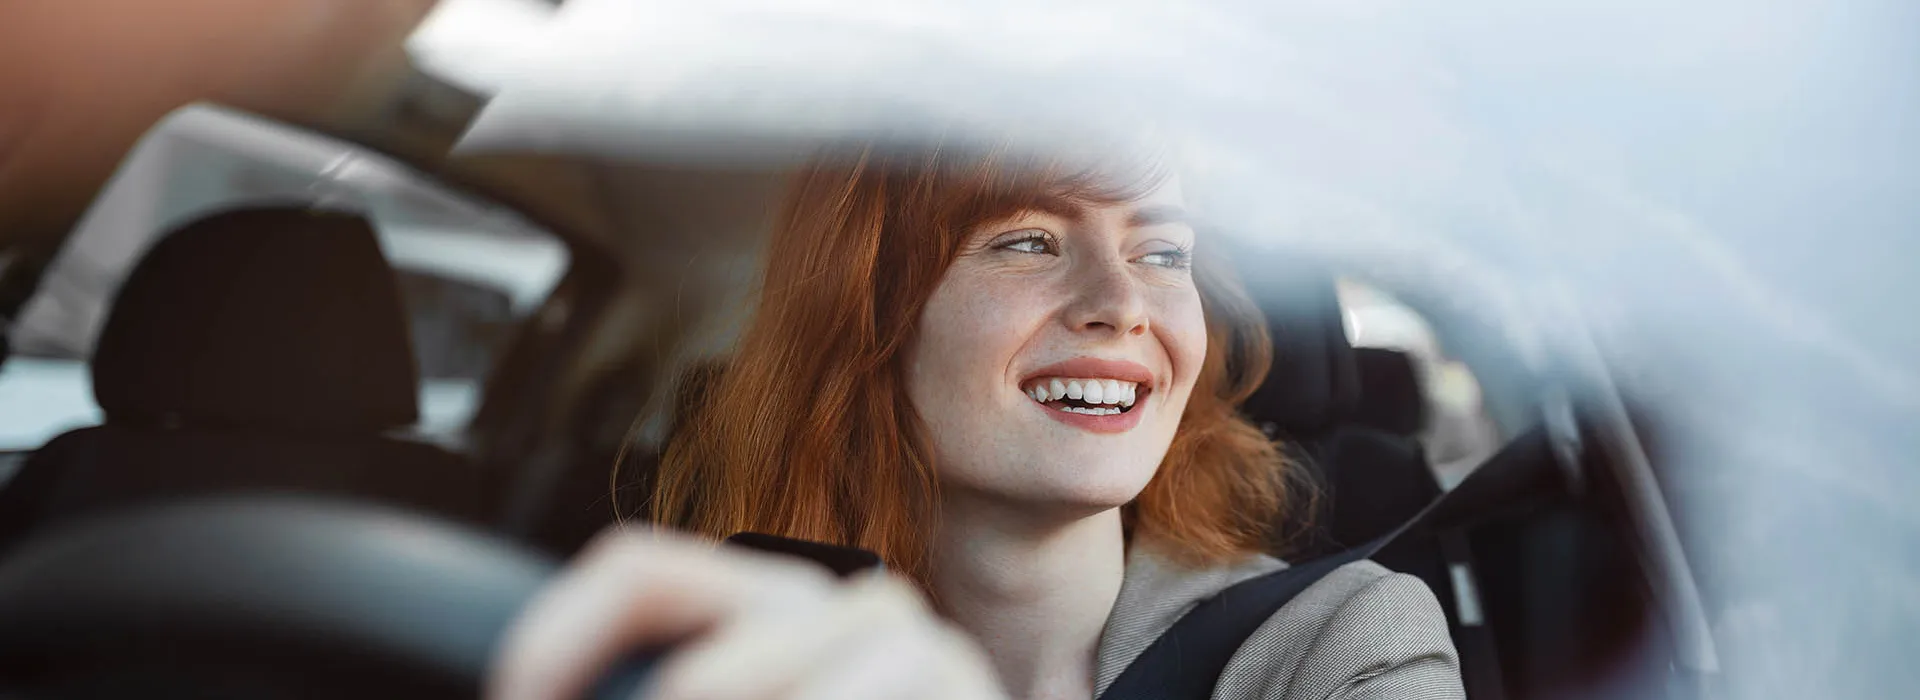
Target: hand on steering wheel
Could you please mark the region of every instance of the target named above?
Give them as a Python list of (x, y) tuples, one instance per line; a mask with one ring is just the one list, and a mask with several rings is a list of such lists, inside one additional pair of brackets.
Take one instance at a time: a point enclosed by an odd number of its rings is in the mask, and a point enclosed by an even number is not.
[(758, 698), (857, 700), (863, 698), (1004, 698), (982, 651), (965, 635), (936, 617), (910, 585), (892, 576), (872, 575), (841, 581), (818, 567), (772, 555), (725, 548), (654, 530), (614, 530), (602, 535), (580, 560), (544, 589), (513, 624), (499, 648), (485, 692), (490, 700), (570, 700), (581, 696), (629, 651), (678, 644), (648, 681), (640, 697), (648, 700)]

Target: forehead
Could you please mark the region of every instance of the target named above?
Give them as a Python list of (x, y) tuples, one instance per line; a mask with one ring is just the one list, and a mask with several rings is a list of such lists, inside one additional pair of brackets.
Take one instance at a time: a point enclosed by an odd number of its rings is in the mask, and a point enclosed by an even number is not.
[(1140, 207), (1153, 206), (1167, 206), (1184, 208), (1186, 201), (1181, 179), (1176, 175), (1171, 175), (1161, 180), (1154, 188), (1132, 203), (1136, 206)]
[(1129, 199), (1114, 201), (1102, 201), (1060, 196), (1044, 195), (1031, 202), (1031, 210), (1075, 220), (1110, 219), (1127, 219), (1131, 225), (1144, 226), (1168, 223), (1182, 223), (1186, 222), (1185, 197), (1178, 177), (1166, 177), (1151, 188)]

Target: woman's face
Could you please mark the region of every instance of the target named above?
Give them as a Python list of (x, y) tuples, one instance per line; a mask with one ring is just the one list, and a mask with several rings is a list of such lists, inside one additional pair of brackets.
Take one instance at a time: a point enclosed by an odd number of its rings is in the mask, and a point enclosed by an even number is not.
[(1171, 182), (1137, 201), (1108, 205), (1064, 205), (1017, 215), (974, 228), (926, 304), (907, 355), (907, 391), (925, 425), (943, 487), (996, 500), (1089, 513), (1126, 504), (1146, 486), (1168, 450), (1206, 354), (1206, 327), (1189, 260), (1195, 232), (1184, 220), (1178, 182)]

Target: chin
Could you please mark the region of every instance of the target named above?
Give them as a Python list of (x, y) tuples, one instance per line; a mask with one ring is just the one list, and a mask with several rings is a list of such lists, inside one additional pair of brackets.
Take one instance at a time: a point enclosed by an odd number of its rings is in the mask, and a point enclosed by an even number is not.
[(1085, 469), (1085, 463), (1062, 461), (1034, 464), (1015, 472), (963, 473), (948, 472), (943, 479), (943, 487), (952, 495), (970, 494), (968, 498), (991, 502), (1046, 519), (1087, 517), (1131, 503), (1143, 490), (1152, 477), (1156, 465), (1113, 465), (1098, 471)]
[(1120, 507), (1132, 502), (1143, 490), (1152, 477), (1157, 465), (1116, 465), (1091, 473), (1080, 464), (1052, 464), (1045, 469), (1048, 478), (1029, 481), (1021, 486), (1018, 500), (1053, 505), (1072, 511), (1089, 514)]

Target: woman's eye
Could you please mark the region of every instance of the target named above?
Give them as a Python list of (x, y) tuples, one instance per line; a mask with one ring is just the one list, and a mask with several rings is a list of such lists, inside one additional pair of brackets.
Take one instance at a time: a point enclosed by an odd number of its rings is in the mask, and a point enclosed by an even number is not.
[(1177, 249), (1152, 253), (1141, 256), (1138, 260), (1146, 264), (1164, 267), (1172, 269), (1187, 269), (1191, 267), (1191, 253), (1183, 249)]
[(1057, 250), (1053, 241), (1046, 235), (1040, 232), (1036, 232), (1032, 235), (1001, 244), (998, 248), (1016, 252), (1036, 254), (1056, 254)]

